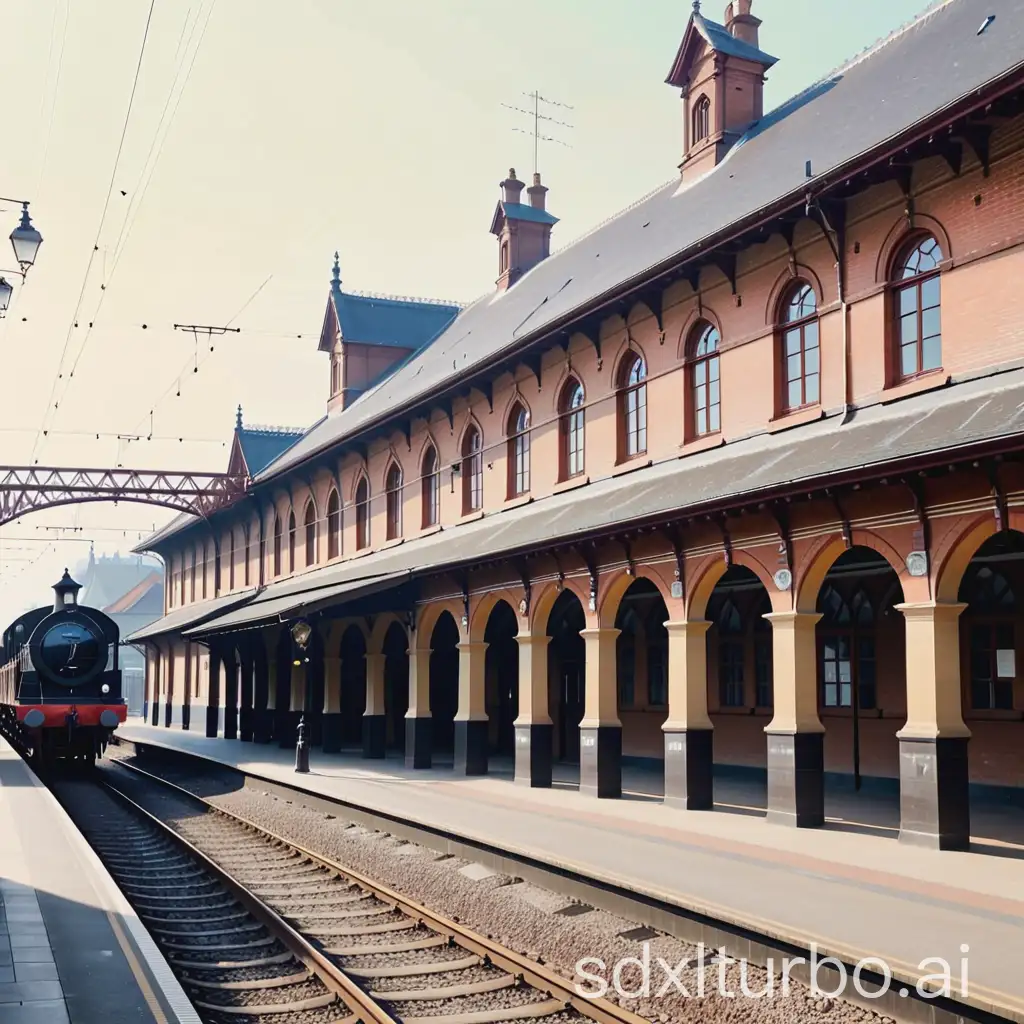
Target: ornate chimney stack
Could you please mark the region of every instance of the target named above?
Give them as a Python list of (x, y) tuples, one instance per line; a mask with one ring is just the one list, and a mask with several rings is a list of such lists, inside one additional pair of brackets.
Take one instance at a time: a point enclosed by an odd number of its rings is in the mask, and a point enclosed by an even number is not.
[(503, 291), (514, 285), (517, 280), (549, 255), (551, 228), (558, 220), (546, 210), (546, 194), (548, 190), (541, 182), (540, 173), (533, 174), (533, 185), (527, 190), (529, 205), (521, 203), (522, 190), (526, 185), (517, 179), (514, 169), (510, 169), (508, 178), (501, 182), (502, 196), (493, 215), (490, 231), (498, 237), (499, 275), (496, 282), (498, 290)]
[(541, 184), (541, 177), (540, 173), (534, 173), (532, 186), (527, 191), (529, 198), (529, 204), (533, 209), (545, 210), (545, 197), (548, 189)]
[(521, 201), (520, 197), (525, 183), (517, 179), (515, 168), (510, 168), (508, 178), (500, 183), (500, 187), (502, 188), (503, 202), (517, 204)]
[(725, 12), (725, 26), (733, 37), (739, 39), (755, 48), (759, 47), (758, 36), (758, 31), (762, 22), (751, 13), (751, 6), (752, 0), (732, 0)]

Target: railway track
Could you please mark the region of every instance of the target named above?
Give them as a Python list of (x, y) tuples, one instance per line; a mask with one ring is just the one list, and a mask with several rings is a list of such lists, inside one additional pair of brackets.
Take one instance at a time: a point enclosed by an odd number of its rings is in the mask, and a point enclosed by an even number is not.
[[(496, 1024), (528, 1020), (559, 1024), (591, 1020), (606, 1024), (647, 1024), (645, 1019), (608, 1002), (579, 996), (571, 981), (360, 874), (208, 803), (204, 798), (137, 767), (117, 762), (118, 768), (104, 768), (104, 787), (83, 783), (61, 798), (135, 907), (208, 1024), (324, 1024), (355, 1020), (428, 1024)], [(162, 818), (175, 819), (173, 829)]]

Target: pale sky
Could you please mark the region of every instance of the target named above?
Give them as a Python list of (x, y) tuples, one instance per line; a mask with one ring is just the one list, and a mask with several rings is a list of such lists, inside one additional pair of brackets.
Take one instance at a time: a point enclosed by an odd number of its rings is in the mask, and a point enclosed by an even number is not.
[[(0, 329), (0, 465), (123, 466), (224, 470), (237, 403), (250, 423), (307, 426), (324, 411), (329, 371), (317, 347), (334, 250), (338, 249), (346, 288), (468, 301), (493, 287), (497, 253), (488, 229), (500, 182), (511, 165), (524, 180), (534, 168), (530, 121), (501, 105), (528, 106), (531, 89), (570, 106), (546, 111), (574, 127), (547, 130), (572, 147), (541, 143), (540, 161), (559, 248), (673, 176), (681, 154), (680, 96), (664, 82), (691, 10), (691, 0), (522, 0), (517, 5), (474, 0), (157, 0), (106, 215), (101, 223), (151, 0), (0, 0), (5, 59), (0, 64), (5, 144), (0, 149), (0, 195), (28, 201), (45, 242), (25, 284), (7, 272), (16, 294)], [(49, 586), (95, 542), (97, 553), (125, 552), (173, 514), (152, 506), (92, 504), (34, 513), (0, 529), (0, 631), (23, 609), (50, 601)], [(770, 109), (919, 13), (927, 0), (755, 0), (763, 48), (780, 59), (765, 87)], [(243, 329), (199, 347), (173, 323), (224, 325)], [(18, 206), (0, 202), (0, 236), (17, 226)], [(721, 20), (725, 0), (703, 3), (704, 15)], [(152, 409), (154, 441), (118, 441), (116, 435), (149, 434)], [(8, 246), (0, 270), (15, 265)]]

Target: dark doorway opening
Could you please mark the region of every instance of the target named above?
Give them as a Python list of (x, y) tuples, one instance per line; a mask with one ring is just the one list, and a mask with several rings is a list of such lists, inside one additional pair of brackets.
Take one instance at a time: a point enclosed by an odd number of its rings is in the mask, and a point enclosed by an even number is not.
[(350, 625), (341, 638), (340, 651), (340, 694), (339, 709), (341, 716), (341, 728), (340, 739), (342, 747), (356, 747), (362, 744), (362, 720), (366, 705), (366, 646), (364, 634), (356, 625)]
[(579, 725), (583, 717), (585, 696), (585, 643), (579, 632), (586, 627), (585, 613), (578, 597), (571, 590), (563, 590), (552, 607), (548, 622), (548, 635), (552, 638), (549, 647), (549, 709), (554, 725), (554, 756), (556, 760), (578, 764), (580, 755)]
[(485, 630), (484, 639), (487, 644), (485, 673), (486, 683), (486, 705), (489, 721), (490, 752), (506, 756), (513, 756), (515, 744), (514, 721), (518, 714), (518, 688), (519, 684), (518, 643), (515, 638), (518, 632), (518, 621), (512, 608), (504, 601), (499, 601), (491, 612)]
[(409, 687), (408, 676), (408, 641), (405, 629), (397, 622), (393, 622), (386, 632), (383, 647), (385, 658), (385, 692), (386, 744), (388, 749), (405, 752), (405, 716), (408, 710)]
[(454, 719), (458, 704), (459, 676), (459, 631), (454, 619), (449, 612), (443, 612), (435, 626), (431, 636), (430, 677), (430, 706), (433, 723), (433, 751), (454, 752)]

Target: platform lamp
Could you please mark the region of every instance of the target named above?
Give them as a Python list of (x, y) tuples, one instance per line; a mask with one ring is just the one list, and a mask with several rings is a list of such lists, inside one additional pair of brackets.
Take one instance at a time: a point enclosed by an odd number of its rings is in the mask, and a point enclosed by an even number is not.
[[(28, 210), (28, 202), (0, 197), (0, 202), (20, 203), (22, 207), (21, 220), (18, 226), (11, 232), (10, 239), (20, 269), (0, 271), (0, 274), (12, 273), (17, 274), (24, 280), (28, 271), (34, 264), (40, 246), (43, 240), (38, 230), (33, 226)], [(4, 276), (0, 276), (0, 319), (9, 307), (14, 289)]]
[(305, 716), (309, 706), (310, 690), (308, 672), (309, 655), (308, 646), (313, 631), (308, 623), (300, 620), (290, 629), (295, 646), (293, 657), (293, 666), (301, 666), (303, 670), (303, 708), (298, 725), (294, 772), (309, 773), (309, 750), (306, 738), (306, 727)]

